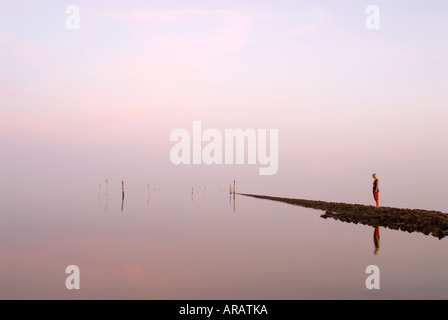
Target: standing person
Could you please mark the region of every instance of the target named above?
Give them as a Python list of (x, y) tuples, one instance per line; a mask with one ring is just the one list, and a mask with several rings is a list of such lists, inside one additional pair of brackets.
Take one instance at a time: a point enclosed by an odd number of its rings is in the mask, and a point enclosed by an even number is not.
[(376, 202), (376, 206), (378, 209), (379, 205), (379, 181), (375, 172), (372, 176), (374, 180), (373, 185), (373, 196)]

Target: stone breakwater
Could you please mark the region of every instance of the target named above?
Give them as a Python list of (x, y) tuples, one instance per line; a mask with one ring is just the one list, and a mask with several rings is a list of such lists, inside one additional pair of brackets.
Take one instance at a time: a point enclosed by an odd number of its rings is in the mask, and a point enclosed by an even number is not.
[(351, 223), (367, 225), (374, 227), (380, 226), (396, 230), (406, 231), (410, 233), (414, 232), (418, 232), (436, 237), (441, 239), (448, 235), (448, 214), (438, 211), (429, 210), (386, 207), (375, 208), (377, 207), (358, 204), (352, 204), (311, 200), (288, 198), (249, 194), (238, 194), (240, 195), (263, 199), (277, 201), (323, 211), (322, 218), (330, 218)]

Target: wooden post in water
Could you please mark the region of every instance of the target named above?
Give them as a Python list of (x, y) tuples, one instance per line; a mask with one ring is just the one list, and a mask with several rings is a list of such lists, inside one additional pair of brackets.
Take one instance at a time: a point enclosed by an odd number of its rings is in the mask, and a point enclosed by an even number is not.
[(235, 181), (234, 179), (234, 185), (233, 192), (234, 196), (236, 191), (235, 190)]

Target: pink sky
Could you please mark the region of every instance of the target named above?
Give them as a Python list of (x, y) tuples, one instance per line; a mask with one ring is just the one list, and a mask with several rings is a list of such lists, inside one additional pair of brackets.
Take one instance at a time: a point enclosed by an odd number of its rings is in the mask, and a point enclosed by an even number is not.
[[(189, 186), (192, 175), (198, 182), (220, 181), (224, 184), (236, 177), (246, 190), (354, 202), (370, 202), (370, 175), (375, 170), (384, 184), (385, 197), (390, 205), (435, 207), (446, 210), (448, 143), (446, 79), (448, 45), (441, 40), (447, 31), (442, 10), (421, 8), (421, 4), (410, 3), (404, 10), (403, 4), (378, 2), (383, 17), (381, 30), (371, 32), (364, 27), (365, 7), (354, 1), (279, 2), (277, 6), (267, 2), (227, 2), (223, 4), (171, 5), (113, 1), (97, 4), (79, 1), (81, 28), (69, 31), (65, 27), (65, 5), (52, 6), (7, 2), (1, 5), (8, 16), (1, 23), (1, 59), (5, 62), (0, 75), (0, 141), (3, 146), (1, 188), (20, 183), (27, 177), (39, 178), (44, 172), (55, 179), (68, 167), (75, 167), (94, 181), (110, 177), (132, 177), (133, 181), (152, 179), (160, 183), (179, 180)], [(258, 167), (242, 166), (203, 168), (188, 166), (175, 167), (169, 162), (170, 132), (177, 128), (191, 129), (193, 120), (202, 121), (204, 128), (279, 129), (279, 171), (275, 177), (258, 177)], [(419, 20), (418, 26), (407, 23)]]

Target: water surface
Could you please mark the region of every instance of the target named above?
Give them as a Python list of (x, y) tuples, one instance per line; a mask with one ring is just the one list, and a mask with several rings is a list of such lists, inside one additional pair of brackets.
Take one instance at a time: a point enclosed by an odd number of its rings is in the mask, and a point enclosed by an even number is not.
[[(126, 194), (123, 204), (120, 193), (106, 194), (103, 187), (96, 192), (63, 193), (4, 197), (1, 207), (1, 224), (0, 299), (292, 299), (448, 299), (448, 240), (412, 233), (380, 228), (379, 248), (375, 248), (373, 227), (320, 218), (321, 211), (270, 201), (236, 195), (234, 200), (225, 188), (213, 187), (196, 188), (194, 197), (188, 189), (158, 189)], [(69, 265), (77, 265), (80, 269), (80, 290), (67, 290), (65, 268)], [(365, 272), (368, 265), (377, 265), (380, 271), (380, 290), (367, 290), (365, 283), (368, 276)]]

